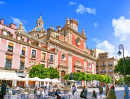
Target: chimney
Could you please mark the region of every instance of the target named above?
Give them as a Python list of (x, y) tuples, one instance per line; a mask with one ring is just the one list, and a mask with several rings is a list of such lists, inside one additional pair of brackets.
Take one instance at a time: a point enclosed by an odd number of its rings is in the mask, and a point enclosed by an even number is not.
[(1, 24), (4, 24), (4, 19), (1, 19)]
[(10, 25), (11, 28), (16, 29), (16, 25), (12, 23)]
[(60, 31), (61, 30), (61, 26), (57, 26), (57, 31)]

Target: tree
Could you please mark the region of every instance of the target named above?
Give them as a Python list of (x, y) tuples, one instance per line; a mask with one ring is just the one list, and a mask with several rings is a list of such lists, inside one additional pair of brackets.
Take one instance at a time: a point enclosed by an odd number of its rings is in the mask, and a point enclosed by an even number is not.
[(31, 68), (29, 72), (29, 77), (32, 78), (33, 77), (37, 77), (43, 79), (45, 78), (49, 78), (50, 74), (49, 76), (49, 70), (40, 64), (38, 65), (36, 65)]
[(41, 78), (42, 79), (47, 78), (51, 78), (51, 79), (55, 78), (59, 78), (60, 76), (59, 75), (59, 71), (58, 71), (52, 67), (48, 68), (44, 68), (46, 67), (40, 64), (38, 65), (36, 65), (31, 68), (29, 72), (29, 76), (30, 78), (35, 77)]
[(125, 81), (126, 83), (130, 83), (130, 76), (126, 76), (125, 79)]
[[(114, 72), (117, 73), (115, 72), (120, 72), (120, 74), (124, 75), (124, 71), (123, 62), (123, 58), (121, 58), (118, 62), (118, 63), (115, 67)], [(125, 70), (125, 75), (130, 75), (130, 57), (126, 57), (124, 60)]]
[(69, 80), (70, 75), (68, 74), (67, 74), (62, 78), (65, 80)]
[(80, 72), (78, 73), (79, 75), (78, 80), (81, 81), (81, 87), (82, 85), (82, 81), (86, 81), (86, 73), (84, 72)]
[(50, 75), (50, 79), (59, 78), (60, 78), (59, 73), (59, 71), (58, 70), (53, 68), (54, 67), (50, 67), (49, 69)]

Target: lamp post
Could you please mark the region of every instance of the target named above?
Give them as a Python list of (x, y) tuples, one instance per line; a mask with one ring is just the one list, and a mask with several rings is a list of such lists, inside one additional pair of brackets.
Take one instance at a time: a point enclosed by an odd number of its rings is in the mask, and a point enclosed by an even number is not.
[(124, 84), (125, 82), (125, 70), (124, 57), (124, 48), (122, 44), (121, 44), (118, 46), (119, 50), (119, 52), (117, 54), (120, 56), (122, 53), (120, 50), (121, 48), (123, 52), (123, 63), (124, 73)]

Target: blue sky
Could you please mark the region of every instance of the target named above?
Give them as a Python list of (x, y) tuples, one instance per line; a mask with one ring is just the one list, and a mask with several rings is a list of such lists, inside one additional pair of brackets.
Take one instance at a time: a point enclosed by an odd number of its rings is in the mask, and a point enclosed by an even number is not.
[(112, 55), (117, 55), (118, 50), (118, 46), (119, 44), (123, 44), (125, 49), (125, 56), (128, 55), (130, 56), (130, 44), (129, 46), (130, 40), (129, 41), (130, 35), (130, 8), (129, 3), (130, 5), (130, 0), (4, 0), (2, 1), (0, 0), (0, 18), (4, 19), (6, 24), (12, 23), (12, 22), (16, 24), (18, 26), (21, 20), (23, 23), (24, 27), (27, 32), (32, 29), (36, 26), (36, 22), (40, 15), (41, 12), (42, 14), (42, 18), (44, 22), (44, 28), (47, 29), (52, 25), (56, 30), (56, 26), (60, 26), (63, 27), (68, 16), (70, 18), (74, 18), (78, 21), (79, 25), (79, 29), (78, 30), (80, 34), (83, 28), (84, 28), (87, 37), (86, 46), (91, 49), (98, 48), (102, 49), (109, 52), (111, 56)]

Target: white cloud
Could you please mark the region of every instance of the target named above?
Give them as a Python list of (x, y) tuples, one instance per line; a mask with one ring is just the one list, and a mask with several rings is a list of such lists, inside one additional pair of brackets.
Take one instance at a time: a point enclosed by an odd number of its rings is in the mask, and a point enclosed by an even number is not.
[(71, 2), (73, 1), (69, 2), (69, 5), (74, 5), (78, 3), (74, 2)]
[(96, 49), (97, 48), (104, 50), (105, 52), (109, 52), (111, 55), (115, 52), (115, 46), (111, 44), (106, 40), (101, 43), (99, 43), (96, 45)]
[(96, 14), (96, 9), (92, 8), (93, 9), (85, 7), (84, 6), (80, 4), (76, 10), (77, 13), (84, 14), (86, 12), (92, 14)]
[(98, 23), (96, 21), (94, 24), (95, 29), (96, 28), (98, 27)]
[(92, 39), (92, 40), (97, 43), (100, 43), (100, 40), (95, 38)]
[(122, 16), (118, 19), (112, 19), (112, 25), (114, 28), (114, 34), (116, 37), (120, 37), (120, 41), (125, 41), (128, 36), (130, 33), (130, 19), (126, 19), (124, 18), (126, 17)]
[(1, 6), (2, 4), (6, 4), (4, 3), (6, 2), (0, 1)]
[[(18, 18), (11, 17), (13, 21), (14, 25), (15, 23), (17, 28), (18, 28), (19, 24), (20, 26), (21, 20)], [(25, 28), (25, 26), (23, 26), (23, 29), (27, 32)]]

